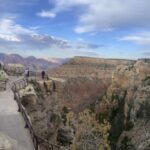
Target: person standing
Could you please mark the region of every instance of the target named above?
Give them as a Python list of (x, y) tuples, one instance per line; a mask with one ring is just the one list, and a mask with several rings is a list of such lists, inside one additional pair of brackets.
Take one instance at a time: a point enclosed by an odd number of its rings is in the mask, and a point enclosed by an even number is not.
[(41, 76), (42, 74), (42, 78), (44, 81), (45, 77), (45, 71), (42, 71)]
[(29, 76), (29, 69), (28, 67), (25, 71), (25, 77), (28, 78)]

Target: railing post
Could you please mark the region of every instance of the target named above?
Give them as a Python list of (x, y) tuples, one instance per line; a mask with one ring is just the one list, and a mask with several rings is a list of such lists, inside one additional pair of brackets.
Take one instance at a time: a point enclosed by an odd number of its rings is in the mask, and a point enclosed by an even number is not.
[(38, 144), (36, 142), (35, 146), (35, 150), (38, 150)]
[(40, 149), (39, 148), (38, 140), (36, 136), (34, 135), (35, 140), (36, 142), (35, 146), (36, 150)]
[(4, 85), (5, 83), (5, 91), (6, 89), (7, 83), (6, 79)]

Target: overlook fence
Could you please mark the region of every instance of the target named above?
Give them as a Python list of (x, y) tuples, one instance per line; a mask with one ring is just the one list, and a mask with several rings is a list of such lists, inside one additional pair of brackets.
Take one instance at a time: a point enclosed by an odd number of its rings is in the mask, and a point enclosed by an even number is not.
[[(33, 77), (31, 78), (36, 79), (42, 78), (42, 73), (40, 72), (33, 71), (29, 71), (29, 77)], [(48, 79), (48, 76), (45, 72), (45, 79)]]
[(4, 81), (0, 80), (0, 90), (6, 90), (7, 81), (6, 80)]
[[(34, 132), (33, 126), (30, 118), (25, 108), (22, 104), (21, 101), (22, 99), (20, 95), (19, 94), (19, 90), (20, 90), (26, 87), (27, 86), (27, 82), (26, 79), (22, 79), (20, 80), (19, 80), (13, 83), (12, 90), (14, 93), (15, 100), (17, 101), (18, 107), (19, 108), (18, 111), (21, 112), (26, 124), (25, 127), (28, 128), (33, 142), (35, 149), (36, 150), (60, 150), (60, 146), (58, 145), (53, 144), (48, 141), (45, 139), (41, 137)], [(43, 145), (42, 149), (40, 145)]]

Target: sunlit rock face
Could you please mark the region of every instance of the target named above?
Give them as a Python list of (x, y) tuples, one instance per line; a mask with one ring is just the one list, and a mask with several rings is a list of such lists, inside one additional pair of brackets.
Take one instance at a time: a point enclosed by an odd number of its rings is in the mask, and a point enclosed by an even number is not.
[(35, 105), (36, 105), (37, 100), (37, 96), (35, 91), (32, 85), (29, 84), (25, 89), (20, 90), (20, 93), (19, 91), (20, 96), (22, 99), (22, 104), (25, 106), (29, 105), (31, 107)]
[(96, 111), (99, 116), (104, 116), (111, 122), (110, 141), (112, 145), (112, 148), (117, 148), (117, 150), (130, 150), (128, 149), (142, 150), (149, 149), (150, 147), (150, 91), (150, 63), (143, 60), (140, 60), (133, 64), (125, 66), (119, 66), (115, 71), (112, 79), (112, 83), (108, 89), (106, 94), (99, 103), (96, 107)]
[(25, 71), (25, 67), (23, 65), (19, 64), (5, 64), (4, 67), (4, 69), (8, 75), (15, 76), (23, 75), (23, 74)]

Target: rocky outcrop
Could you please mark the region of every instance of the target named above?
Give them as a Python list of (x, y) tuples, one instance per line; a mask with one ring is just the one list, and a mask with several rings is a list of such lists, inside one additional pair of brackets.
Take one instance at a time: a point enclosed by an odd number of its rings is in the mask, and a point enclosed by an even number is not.
[(58, 129), (57, 139), (59, 143), (60, 143), (64, 146), (72, 144), (74, 137), (74, 133), (72, 128), (68, 127), (62, 127)]
[(5, 71), (1, 70), (0, 71), (0, 81), (7, 81), (8, 80), (8, 76)]
[[(23, 96), (29, 95), (28, 99), (25, 98), (26, 101), (27, 99), (28, 105), (24, 105), (31, 119), (35, 133), (39, 136), (47, 140), (51, 143), (57, 144), (57, 131), (60, 126), (62, 126), (63, 121), (62, 120), (61, 114), (58, 102), (57, 101), (57, 97), (55, 92), (51, 94), (49, 94), (48, 87), (46, 88), (45, 89), (44, 82), (48, 85), (47, 86), (51, 87), (51, 81), (37, 81), (33, 80), (29, 81), (32, 84), (32, 88), (34, 88), (34, 92), (27, 92), (27, 94)], [(34, 98), (31, 102), (32, 98), (32, 96), (30, 99), (30, 93), (32, 93), (32, 95), (37, 95), (36, 100), (36, 104), (35, 102), (33, 106)], [(32, 102), (32, 104), (30, 103)], [(43, 146), (42, 144), (41, 146)], [(23, 94), (23, 91), (22, 92)], [(29, 100), (31, 101), (28, 101)]]
[(27, 107), (29, 105), (31, 107), (36, 105), (37, 100), (37, 96), (35, 91), (32, 85), (28, 85), (25, 89), (20, 90), (20, 92), (19, 93), (22, 98), (22, 104)]
[(47, 80), (49, 81), (44, 81), (44, 85), (46, 92), (51, 94), (54, 90), (54, 82), (51, 80)]
[(141, 150), (150, 149), (150, 84), (147, 84), (149, 77), (138, 86), (136, 91), (133, 96), (132, 103), (130, 102), (127, 103), (131, 105), (130, 110), (128, 108), (128, 118), (126, 121), (126, 123), (130, 123), (131, 126), (131, 123), (133, 128), (132, 128), (128, 131), (123, 132), (121, 135), (120, 139), (118, 143), (118, 148), (120, 149), (126, 144), (119, 144), (126, 141), (124, 141), (125, 137), (127, 141), (128, 138), (128, 144), (126, 143), (127, 146), (131, 145), (137, 150)]
[(128, 150), (132, 149), (141, 150), (149, 149), (150, 143), (150, 129), (149, 131), (150, 123), (150, 68), (150, 63), (140, 60), (134, 64), (125, 66), (121, 66), (117, 68), (113, 75), (113, 81), (106, 94), (100, 101), (96, 106), (96, 111), (100, 120), (106, 119), (110, 121), (111, 125), (110, 136), (110, 141), (113, 149), (122, 150)]
[(8, 75), (13, 76), (18, 76), (23, 75), (23, 74), (25, 71), (25, 67), (23, 65), (19, 64), (5, 64), (4, 67), (4, 69)]
[(65, 79), (59, 78), (50, 78), (52, 82), (52, 85), (51, 83), (53, 91), (57, 92), (58, 93), (62, 91), (67, 81)]

